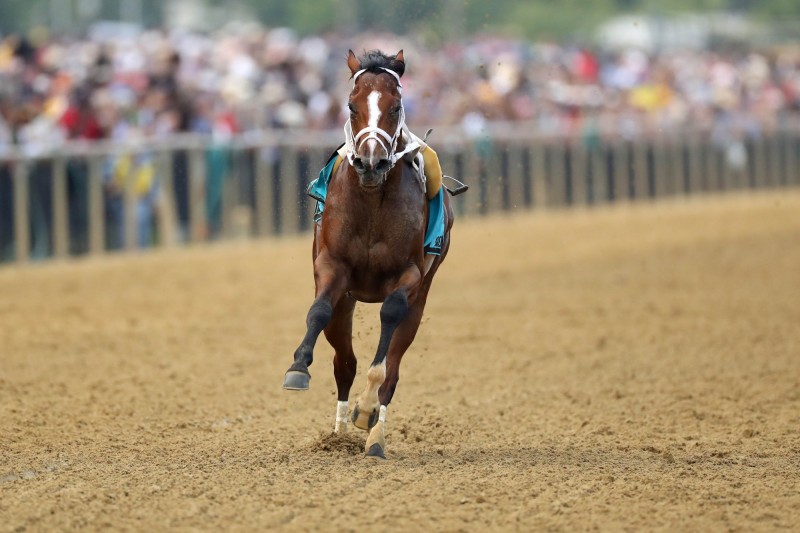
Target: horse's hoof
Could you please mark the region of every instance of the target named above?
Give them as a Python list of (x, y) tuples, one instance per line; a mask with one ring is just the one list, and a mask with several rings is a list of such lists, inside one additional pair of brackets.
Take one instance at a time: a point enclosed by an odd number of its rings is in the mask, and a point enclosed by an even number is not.
[(386, 459), (383, 448), (380, 443), (374, 443), (369, 449), (366, 453), (366, 457), (373, 457), (380, 458), (385, 460)]
[(282, 389), (296, 391), (303, 391), (309, 389), (310, 375), (300, 371), (294, 370), (290, 370), (286, 372)]
[(374, 427), (378, 420), (379, 412), (377, 408), (368, 413), (361, 410), (357, 404), (354, 409), (352, 415), (352, 421), (355, 427), (364, 430), (368, 430)]

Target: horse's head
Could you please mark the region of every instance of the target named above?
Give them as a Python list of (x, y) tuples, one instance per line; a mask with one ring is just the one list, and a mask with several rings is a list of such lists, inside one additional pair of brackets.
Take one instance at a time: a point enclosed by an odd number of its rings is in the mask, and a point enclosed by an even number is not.
[(400, 77), (404, 74), (405, 66), (402, 50), (393, 56), (387, 56), (378, 51), (369, 51), (359, 60), (350, 49), (347, 62), (354, 80), (354, 86), (349, 98), (350, 119), (345, 128), (348, 146), (348, 160), (358, 174), (360, 185), (365, 188), (377, 188), (384, 182), (387, 174), (397, 160), (396, 148), (405, 122), (401, 96)]

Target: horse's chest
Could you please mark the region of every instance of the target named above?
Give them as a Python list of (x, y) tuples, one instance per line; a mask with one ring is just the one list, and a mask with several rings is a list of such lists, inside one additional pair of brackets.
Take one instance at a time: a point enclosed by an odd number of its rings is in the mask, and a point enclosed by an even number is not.
[(353, 266), (359, 270), (376, 274), (401, 269), (408, 263), (410, 248), (406, 242), (397, 234), (381, 232), (364, 232), (355, 236), (349, 241), (347, 255), (351, 260)]
[(353, 270), (353, 279), (365, 285), (371, 285), (403, 271), (418, 252), (421, 252), (421, 230), (397, 221), (376, 220), (372, 221), (362, 219), (353, 221), (349, 226), (348, 238), (339, 241), (340, 245), (344, 245), (339, 254), (344, 257)]
[(342, 191), (343, 195), (332, 200), (326, 210), (327, 219), (323, 219), (323, 226), (327, 225), (326, 241), (332, 254), (350, 266), (354, 284), (365, 288), (381, 285), (403, 272), (411, 262), (417, 262), (422, 256), (425, 223), (424, 200), (416, 190), (407, 193), (395, 187), (387, 190), (382, 197), (361, 198), (357, 196), (347, 196), (352, 191)]
[(351, 251), (350, 255), (357, 255), (360, 251), (363, 255), (376, 256), (381, 256), (387, 253), (401, 254), (413, 248), (424, 230), (424, 214), (421, 209), (403, 209), (395, 208), (385, 210), (379, 213), (349, 213), (344, 216), (346, 220), (344, 226), (350, 245)]

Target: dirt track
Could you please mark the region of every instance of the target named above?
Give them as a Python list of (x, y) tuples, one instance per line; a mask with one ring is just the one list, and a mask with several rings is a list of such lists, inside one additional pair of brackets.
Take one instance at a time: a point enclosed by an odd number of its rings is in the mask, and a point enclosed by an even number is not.
[[(0, 531), (125, 529), (300, 530), (589, 530), (796, 530), (800, 521), (800, 193), (764, 195), (631, 208), (459, 221), (451, 253), (434, 285), (421, 332), (402, 365), (400, 386), (388, 414), (387, 462), (362, 457), (363, 432), (331, 440), (335, 400), (329, 348), (323, 338), (318, 345), (310, 393), (286, 393), (279, 386), (304, 329), (304, 317), (312, 296), (309, 237), (0, 271)], [(377, 340), (377, 307), (358, 309), (356, 352), (362, 364), (352, 395), (364, 388), (364, 372)]]

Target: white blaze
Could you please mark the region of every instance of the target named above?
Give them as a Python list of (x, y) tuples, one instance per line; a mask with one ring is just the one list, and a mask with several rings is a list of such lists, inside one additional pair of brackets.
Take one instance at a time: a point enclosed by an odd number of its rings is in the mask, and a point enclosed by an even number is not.
[(368, 124), (370, 127), (377, 128), (381, 113), (378, 102), (382, 94), (378, 91), (372, 91), (368, 97), (368, 107), (369, 113)]
[[(372, 91), (368, 97), (368, 127), (377, 129), (379, 120), (382, 114), (378, 105), (381, 94), (379, 91)], [(378, 145), (378, 141), (374, 139), (370, 139), (366, 141), (370, 151), (369, 159), (373, 161), (375, 160), (375, 150)]]

